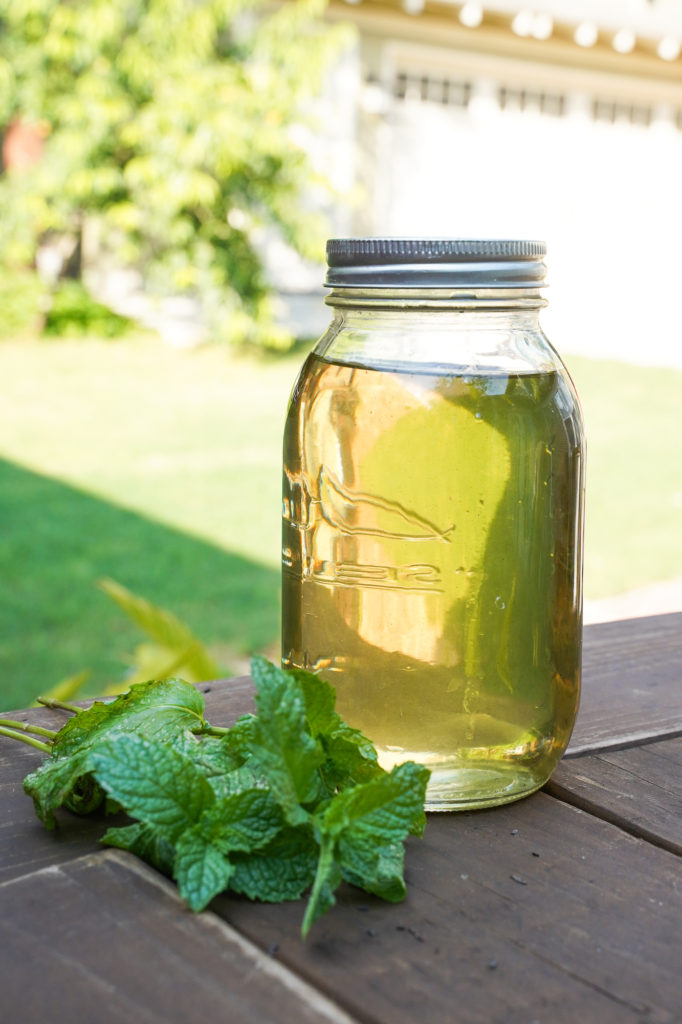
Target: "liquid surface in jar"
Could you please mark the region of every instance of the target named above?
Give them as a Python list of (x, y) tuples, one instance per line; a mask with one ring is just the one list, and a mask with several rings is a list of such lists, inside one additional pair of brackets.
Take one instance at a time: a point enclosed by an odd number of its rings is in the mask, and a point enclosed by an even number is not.
[(470, 375), (365, 368), (331, 362), (313, 355), (308, 359), (292, 396), (285, 432), (283, 514), (283, 664), (320, 672), (336, 689), (339, 712), (374, 741), (384, 768), (412, 758), (432, 769), (426, 808), (445, 809), (502, 803), (533, 791), (546, 781), (567, 744), (577, 710), (580, 656), (580, 506), (575, 497), (582, 487), (579, 415), (572, 392), (557, 372), (510, 374), (499, 371)]

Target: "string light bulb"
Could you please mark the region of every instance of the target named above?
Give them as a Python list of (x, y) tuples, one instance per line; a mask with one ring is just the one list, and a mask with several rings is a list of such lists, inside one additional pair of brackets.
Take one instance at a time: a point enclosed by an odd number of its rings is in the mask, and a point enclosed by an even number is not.
[(483, 19), (483, 8), (481, 4), (470, 0), (459, 10), (459, 20), (465, 27), (472, 28), (479, 27)]
[(522, 8), (515, 16), (512, 22), (512, 30), (518, 35), (523, 37), (531, 35), (534, 22), (534, 17), (531, 11)]
[(536, 39), (541, 40), (547, 40), (552, 34), (554, 25), (552, 17), (546, 13), (540, 13), (535, 15), (531, 31), (532, 36)]
[(657, 49), (658, 56), (663, 60), (670, 61), (676, 60), (679, 56), (682, 48), (679, 41), (676, 37), (668, 35), (662, 38), (659, 43)]
[(633, 31), (627, 28), (622, 28), (613, 36), (612, 43), (613, 49), (622, 54), (628, 54), (634, 49), (636, 42), (636, 37)]
[(574, 34), (574, 40), (576, 44), (582, 47), (590, 47), (596, 44), (598, 37), (598, 28), (594, 22), (585, 21), (579, 24), (576, 28)]
[(515, 16), (512, 22), (512, 29), (514, 33), (522, 37), (526, 37), (531, 36), (538, 40), (546, 40), (552, 35), (554, 24), (552, 17), (547, 13), (534, 13), (530, 10), (526, 9), (522, 9)]

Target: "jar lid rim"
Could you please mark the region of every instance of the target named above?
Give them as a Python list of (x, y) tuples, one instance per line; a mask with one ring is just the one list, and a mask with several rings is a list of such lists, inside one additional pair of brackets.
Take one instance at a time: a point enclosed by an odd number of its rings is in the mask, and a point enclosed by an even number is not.
[(332, 238), (328, 240), (326, 249), (328, 266), (332, 267), (382, 265), (389, 263), (431, 264), (440, 262), (455, 263), (474, 261), (540, 260), (546, 255), (547, 247), (545, 241), (526, 239), (477, 239), (414, 237), (367, 237)]

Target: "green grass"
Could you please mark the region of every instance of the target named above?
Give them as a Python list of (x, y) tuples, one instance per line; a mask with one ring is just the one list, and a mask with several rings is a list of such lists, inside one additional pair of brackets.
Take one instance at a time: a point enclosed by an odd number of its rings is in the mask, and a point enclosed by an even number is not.
[(579, 392), (584, 409), (587, 440), (587, 467), (585, 584), (586, 596), (591, 599), (604, 598), (660, 580), (682, 578), (682, 371), (571, 357), (567, 362)]
[(207, 644), (226, 672), (240, 666), (239, 658), (257, 650), (274, 651), (278, 642), (281, 460), (281, 434), (287, 398), (301, 358), (258, 362), (229, 356), (224, 349), (176, 351), (150, 340), (119, 342), (58, 341), (0, 345), (0, 371), (8, 385), (0, 409), (0, 559), (3, 584), (0, 593), (2, 706), (21, 704), (83, 667), (92, 668), (91, 691), (122, 677), (126, 658), (140, 637), (108, 599), (94, 587), (105, 574), (181, 616)]
[[(23, 704), (64, 677), (88, 666), (93, 670), (92, 691), (123, 676), (125, 658), (140, 637), (94, 583), (106, 574), (185, 619), (227, 671), (239, 666), (242, 657), (255, 650), (276, 651), (278, 634), (281, 434), (286, 401), (302, 356), (259, 362), (231, 355), (223, 349), (173, 350), (152, 339), (118, 341), (60, 341), (0, 344), (0, 373), (4, 384), (0, 415), (0, 623), (1, 705)], [(682, 576), (682, 534), (680, 530), (682, 442), (678, 413), (682, 374), (574, 358), (568, 362), (583, 399), (588, 431), (588, 503), (586, 595), (600, 598), (660, 579)]]

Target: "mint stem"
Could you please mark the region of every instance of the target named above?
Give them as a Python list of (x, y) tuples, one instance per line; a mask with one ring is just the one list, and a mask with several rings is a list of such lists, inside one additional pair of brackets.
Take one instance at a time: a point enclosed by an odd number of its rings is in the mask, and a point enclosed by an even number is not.
[(22, 722), (4, 718), (0, 718), (0, 726), (7, 727), (12, 729), (44, 736), (51, 740), (57, 735), (56, 731), (45, 728), (26, 722)]
[(198, 731), (202, 735), (209, 735), (219, 737), (226, 736), (230, 732), (230, 728), (225, 728), (207, 725)]
[(85, 709), (78, 706), (49, 697), (39, 696), (35, 701), (39, 704), (52, 709), (58, 709), (73, 712), (77, 714), (82, 712)]
[(4, 735), (10, 738), (18, 740), (44, 752), (49, 754), (51, 750), (50, 746), (28, 735), (24, 732), (0, 726), (0, 735)]
[[(301, 932), (303, 939), (305, 939), (313, 923), (330, 905), (322, 906), (323, 889), (329, 882), (330, 869), (333, 863), (333, 856), (335, 841), (330, 835), (322, 835), (321, 840), (321, 846), (314, 883), (308, 901), (302, 925)], [(332, 896), (331, 903), (335, 901)]]

